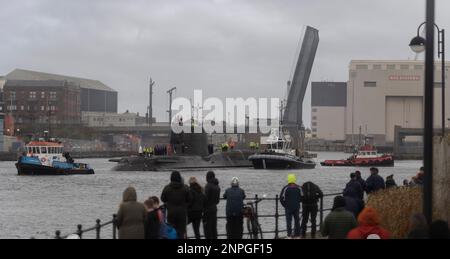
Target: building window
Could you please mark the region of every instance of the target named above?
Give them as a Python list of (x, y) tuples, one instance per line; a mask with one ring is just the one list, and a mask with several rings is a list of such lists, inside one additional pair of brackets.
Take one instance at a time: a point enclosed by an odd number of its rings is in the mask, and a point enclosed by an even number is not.
[(313, 139), (314, 138), (317, 138), (317, 135), (316, 134), (312, 134)]
[(36, 92), (32, 91), (29, 93), (29, 98), (32, 99), (36, 99)]
[(41, 111), (44, 111), (45, 110), (45, 106), (41, 106)]
[(368, 68), (368, 65), (364, 64), (362, 65), (356, 65), (356, 69), (365, 70), (369, 69)]
[(414, 69), (417, 70), (423, 70), (423, 67), (425, 66), (421, 65), (414, 65)]
[(312, 132), (317, 132), (317, 129), (316, 128), (312, 128)]
[(10, 91), (9, 96), (11, 99), (11, 100), (15, 100), (16, 98), (16, 92), (11, 92)]
[(400, 65), (400, 69), (403, 70), (409, 70), (409, 65), (405, 64), (401, 64), (403, 65)]
[(365, 81), (364, 83), (364, 87), (376, 87), (377, 85), (378, 84), (374, 81)]
[(55, 100), (57, 97), (57, 93), (55, 92), (50, 92), (50, 99)]
[(318, 117), (314, 116), (313, 115), (312, 120), (317, 120), (317, 118)]
[(21, 111), (24, 111), (25, 108), (22, 104), (21, 109)]
[(388, 70), (395, 70), (396, 69), (396, 65), (394, 64), (388, 64), (387, 67)]
[(312, 125), (312, 126), (316, 127), (317, 126), (317, 122), (313, 122)]
[(382, 68), (381, 64), (374, 64), (373, 67), (374, 70), (381, 70)]
[(312, 111), (313, 112), (317, 112), (317, 108), (313, 108)]
[(44, 99), (45, 97), (45, 92), (41, 92), (41, 98)]
[(434, 84), (434, 88), (441, 88), (442, 87), (442, 83), (440, 82), (435, 82)]

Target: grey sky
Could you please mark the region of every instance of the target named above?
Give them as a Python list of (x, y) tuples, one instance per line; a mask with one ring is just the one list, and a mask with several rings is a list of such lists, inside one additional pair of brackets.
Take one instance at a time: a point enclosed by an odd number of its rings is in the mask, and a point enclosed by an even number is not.
[[(156, 82), (154, 110), (158, 120), (167, 120), (168, 97), (166, 91), (175, 85), (178, 89), (175, 96), (191, 97), (195, 88), (204, 90), (205, 96), (230, 97), (284, 97), (300, 35), (304, 26), (309, 25), (319, 29), (321, 37), (311, 81), (346, 81), (348, 77), (348, 65), (351, 59), (414, 59), (407, 44), (416, 32), (416, 28), (424, 19), (425, 0), (249, 0), (245, 1), (229, 0), (135, 0), (131, 1), (113, 0), (84, 0), (72, 1), (50, 0), (0, 0), (0, 29), (2, 41), (0, 45), (0, 76), (18, 68), (83, 77), (101, 80), (119, 92), (119, 111), (127, 110), (145, 113), (148, 97), (148, 81), (150, 74)], [(450, 1), (437, 0), (437, 24), (450, 30)], [(308, 91), (305, 103), (305, 124), (310, 125), (310, 99)]]

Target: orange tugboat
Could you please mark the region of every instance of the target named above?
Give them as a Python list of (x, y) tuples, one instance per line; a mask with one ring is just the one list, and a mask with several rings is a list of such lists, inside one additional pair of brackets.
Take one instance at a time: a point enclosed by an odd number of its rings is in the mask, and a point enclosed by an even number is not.
[(357, 166), (361, 167), (370, 166), (394, 166), (394, 157), (389, 154), (379, 154), (374, 146), (370, 145), (365, 145), (359, 149), (359, 151), (347, 159), (345, 160), (326, 160), (320, 164), (323, 166)]

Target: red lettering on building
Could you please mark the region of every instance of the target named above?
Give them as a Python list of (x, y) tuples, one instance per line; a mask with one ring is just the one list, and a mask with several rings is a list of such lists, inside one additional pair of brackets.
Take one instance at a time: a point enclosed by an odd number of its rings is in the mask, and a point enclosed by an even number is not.
[(405, 75), (407, 76), (401, 75), (391, 75), (390, 77), (389, 75), (389, 80), (394, 81), (420, 81), (421, 77), (419, 76), (409, 75), (411, 76)]

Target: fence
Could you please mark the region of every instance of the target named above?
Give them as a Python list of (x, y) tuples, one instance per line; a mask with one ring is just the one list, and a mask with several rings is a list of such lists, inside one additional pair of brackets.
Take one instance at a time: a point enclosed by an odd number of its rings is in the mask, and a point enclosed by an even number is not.
[[(274, 234), (274, 239), (279, 239), (281, 233), (287, 232), (287, 229), (280, 230), (280, 218), (285, 217), (285, 214), (279, 212), (280, 208), (280, 200), (278, 195), (274, 198), (260, 198), (256, 194), (254, 198), (247, 198), (246, 201), (250, 201), (273, 202), (275, 207), (275, 214), (264, 214), (260, 215), (258, 212), (260, 205), (257, 203), (255, 203), (255, 212), (257, 216), (258, 222), (261, 219), (274, 219), (274, 230), (266, 231), (262, 231), (263, 234)], [(95, 226), (85, 229), (84, 230), (82, 225), (77, 225), (77, 229), (75, 232), (68, 235), (62, 236), (59, 230), (55, 232), (55, 239), (66, 239), (73, 235), (76, 235), (76, 237), (82, 239), (85, 233), (91, 232), (95, 231), (95, 239), (101, 239), (101, 230), (108, 226), (112, 226), (112, 239), (117, 239), (116, 215), (114, 214), (111, 220), (102, 224), (101, 219), (97, 219)], [(322, 225), (324, 217), (324, 212), (331, 211), (332, 207), (324, 208), (324, 199), (343, 194), (341, 193), (334, 193), (332, 194), (325, 194), (319, 201), (319, 206), (318, 210), (319, 216), (319, 222), (318, 226)], [(227, 218), (224, 216), (219, 216), (217, 220), (224, 220)], [(217, 235), (220, 237), (227, 237), (226, 233), (222, 233)], [(248, 235), (250, 233), (244, 233), (244, 235)]]

